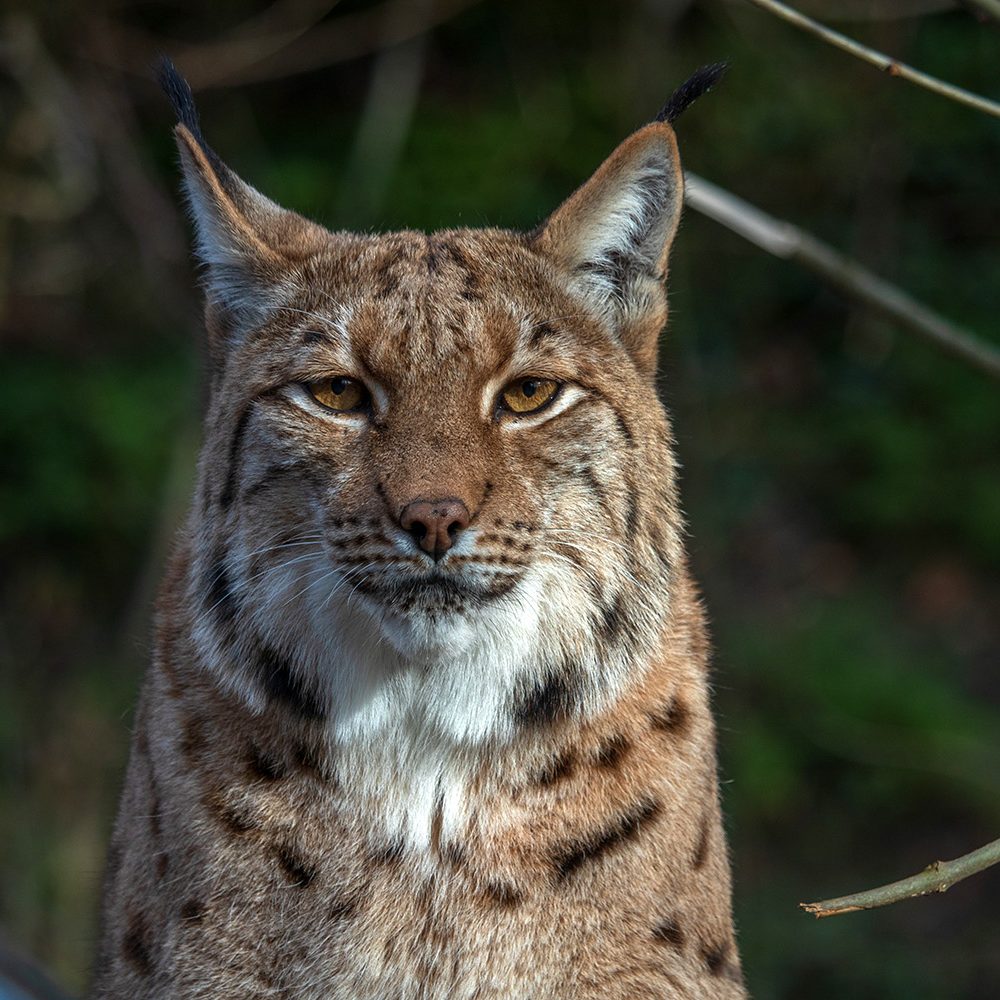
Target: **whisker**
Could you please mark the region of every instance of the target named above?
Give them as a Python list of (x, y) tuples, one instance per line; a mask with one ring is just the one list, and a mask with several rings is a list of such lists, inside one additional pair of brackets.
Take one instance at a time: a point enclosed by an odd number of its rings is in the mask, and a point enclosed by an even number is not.
[[(315, 553), (310, 552), (271, 566), (266, 567), (257, 573), (239, 581), (244, 589), (250, 584), (255, 583), (263, 577), (277, 571), (314, 557)], [(208, 608), (205, 614), (210, 614), (222, 604), (231, 599), (232, 595), (226, 594)], [(220, 574), (215, 574), (214, 579), (216, 583)]]
[(287, 596), (275, 610), (275, 613), (282, 612), (294, 602), (303, 596), (313, 587), (324, 581), (338, 572), (338, 566), (322, 565), (301, 575), (295, 582), (300, 584), (307, 580), (299, 590)]
[(259, 548), (244, 553), (240, 553), (240, 558), (249, 558), (266, 552), (273, 551), (286, 547), (297, 545), (310, 544), (324, 540), (325, 535), (321, 533), (316, 533), (312, 535), (298, 536), (295, 539), (273, 545), (267, 544)]

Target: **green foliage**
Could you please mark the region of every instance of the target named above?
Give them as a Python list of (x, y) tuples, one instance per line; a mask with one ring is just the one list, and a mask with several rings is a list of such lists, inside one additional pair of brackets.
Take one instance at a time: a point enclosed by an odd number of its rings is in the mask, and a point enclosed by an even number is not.
[(29, 355), (8, 358), (5, 364), (5, 391), (0, 397), (0, 448), (9, 464), (10, 473), (0, 488), (0, 544), (20, 538), (50, 536), (85, 541), (99, 522), (106, 542), (113, 537), (118, 546), (140, 547), (158, 498), (171, 449), (171, 437), (195, 404), (192, 366), (187, 356), (121, 358), (115, 362), (82, 363)]

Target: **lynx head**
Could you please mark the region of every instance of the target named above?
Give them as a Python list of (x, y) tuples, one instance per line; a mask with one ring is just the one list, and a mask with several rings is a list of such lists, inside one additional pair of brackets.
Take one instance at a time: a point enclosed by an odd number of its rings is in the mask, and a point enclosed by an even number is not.
[(328, 230), (274, 204), (235, 175), (204, 142), (186, 85), (167, 63), (161, 76), (181, 119), (176, 131), (204, 275), (212, 387), (191, 529), (193, 558), (188, 595), (204, 664), (256, 707), (277, 703), (327, 722), (340, 737), (401, 725), (433, 729), (459, 744), (500, 737), (600, 705), (652, 653), (667, 620), (672, 570), (681, 557), (670, 433), (654, 387), (657, 339), (668, 315), (664, 281), (684, 187), (671, 118), (715, 79), (681, 90), (656, 121), (627, 138), (585, 184), (532, 234), (484, 229), (366, 236)]

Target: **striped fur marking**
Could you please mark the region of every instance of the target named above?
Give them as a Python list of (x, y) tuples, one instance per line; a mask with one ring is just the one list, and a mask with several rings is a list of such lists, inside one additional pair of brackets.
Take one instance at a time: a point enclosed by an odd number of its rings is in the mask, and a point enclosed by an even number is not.
[(596, 861), (609, 851), (637, 838), (641, 831), (655, 820), (661, 809), (660, 803), (652, 797), (645, 797), (607, 827), (587, 837), (572, 841), (556, 849), (552, 858), (558, 881), (563, 881), (584, 865)]

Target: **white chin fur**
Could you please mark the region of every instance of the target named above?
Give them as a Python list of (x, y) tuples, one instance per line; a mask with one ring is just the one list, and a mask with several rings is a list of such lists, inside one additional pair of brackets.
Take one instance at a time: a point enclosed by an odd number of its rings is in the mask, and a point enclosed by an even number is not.
[[(249, 625), (272, 647), (292, 653), (294, 668), (321, 693), (328, 707), (329, 736), (354, 765), (342, 777), (361, 801), (369, 801), (372, 820), (417, 847), (428, 844), (437, 802), (444, 802), (446, 827), (464, 823), (463, 810), (450, 808), (465, 801), (469, 753), (516, 734), (516, 706), (524, 693), (544, 678), (554, 662), (573, 662), (583, 671), (587, 686), (584, 710), (595, 711), (619, 691), (627, 665), (619, 659), (597, 658), (585, 584), (553, 563), (537, 563), (509, 593), (465, 613), (395, 614), (351, 591), (350, 584), (329, 571), (328, 557), (319, 547), (314, 554), (268, 574), (248, 597)], [(263, 708), (258, 690), (241, 673), (225, 672), (250, 705)], [(200, 640), (211, 645), (210, 626)]]
[[(416, 609), (408, 613), (400, 613), (384, 609), (373, 603), (370, 607), (372, 616), (386, 638), (401, 657), (419, 661), (448, 657), (452, 658), (465, 655), (476, 645), (481, 629), (481, 621), (473, 622), (467, 613), (440, 611), (430, 615)], [(476, 619), (482, 614), (477, 608)]]
[[(561, 601), (554, 592), (566, 589), (536, 571), (529, 572), (509, 593), (462, 612), (398, 612), (361, 596), (332, 577), (315, 586), (303, 587), (300, 579), (314, 571), (308, 562), (269, 575), (266, 587), (258, 587), (253, 617), (262, 634), (280, 648), (295, 651), (295, 667), (328, 694), (332, 735), (337, 740), (362, 740), (410, 731), (423, 740), (436, 738), (461, 746), (474, 745), (510, 732), (511, 704), (520, 679), (538, 671), (544, 651), (551, 656), (564, 629), (549, 630), (547, 620), (555, 606), (574, 606), (563, 592)], [(315, 558), (320, 565), (326, 557), (320, 551)], [(575, 606), (580, 607), (582, 595), (575, 594)]]

